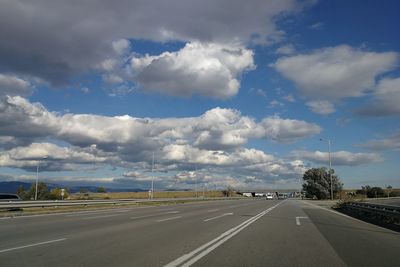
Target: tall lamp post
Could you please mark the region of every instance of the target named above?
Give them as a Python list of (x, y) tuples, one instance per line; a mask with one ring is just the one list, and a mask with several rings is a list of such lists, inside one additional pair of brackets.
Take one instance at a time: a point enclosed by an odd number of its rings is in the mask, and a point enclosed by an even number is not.
[(333, 189), (332, 176), (331, 171), (332, 167), (331, 160), (331, 140), (329, 139), (325, 140), (325, 139), (320, 138), (320, 141), (325, 142), (329, 143), (328, 144), (328, 148), (329, 162), (329, 169), (330, 185), (331, 183), (330, 190), (331, 200), (333, 200)]
[(38, 190), (38, 186), (39, 170), (39, 166), (41, 162), (41, 160), (43, 160), (47, 159), (47, 156), (45, 156), (41, 158), (42, 159), (38, 161), (37, 168), (36, 178), (35, 193), (35, 200), (37, 200)]
[[(152, 176), (151, 179), (151, 191), (150, 198), (152, 199), (154, 196), (154, 177), (155, 161), (155, 152), (158, 151), (162, 150), (162, 148), (159, 148), (159, 149), (152, 152), (152, 159), (151, 176)], [(161, 162), (161, 158), (159, 156), (159, 162)]]
[(155, 153), (153, 150), (152, 157), (152, 164), (151, 173), (152, 177), (151, 184), (151, 199), (153, 199), (154, 189), (154, 165), (155, 157)]
[(195, 171), (194, 175), (195, 181), (195, 197), (197, 198), (198, 197), (197, 190), (197, 167), (195, 164)]

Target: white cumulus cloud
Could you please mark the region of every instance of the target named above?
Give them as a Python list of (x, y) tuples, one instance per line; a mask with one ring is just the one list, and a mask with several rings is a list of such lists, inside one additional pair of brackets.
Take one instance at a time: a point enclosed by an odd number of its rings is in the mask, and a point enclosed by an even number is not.
[(213, 43), (203, 43), (194, 42), (186, 44), (181, 50), (175, 52), (165, 52), (159, 55), (155, 56), (146, 55), (142, 57), (132, 57), (131, 64), (135, 81), (139, 82), (145, 90), (155, 91), (178, 96), (190, 96), (194, 94), (219, 98), (227, 98), (236, 95), (240, 86), (240, 74), (247, 70), (255, 68), (252, 51), (238, 46), (221, 45)]
[(0, 72), (0, 96), (4, 96), (8, 95), (13, 96), (19, 95), (20, 96), (26, 96), (30, 94), (32, 90), (32, 88), (31, 84), (27, 81), (18, 77), (11, 75), (1, 74)]
[[(347, 151), (337, 151), (331, 153), (331, 161), (334, 166), (355, 166), (364, 164), (368, 164), (382, 161), (383, 159), (379, 154), (373, 153), (354, 153)], [(329, 152), (313, 151), (297, 150), (291, 152), (291, 156), (299, 159), (303, 161), (309, 161), (320, 164), (328, 164), (329, 160)]]
[(333, 113), (336, 111), (334, 106), (331, 102), (323, 100), (321, 101), (309, 101), (305, 104), (314, 112), (323, 115), (325, 115)]
[(365, 116), (385, 116), (400, 115), (400, 78), (385, 78), (380, 80), (376, 87), (375, 91), (372, 95), (372, 100), (366, 105), (357, 111), (358, 114)]
[(311, 136), (320, 133), (322, 129), (318, 125), (304, 121), (300, 120), (287, 119), (283, 119), (277, 116), (272, 116), (274, 117), (269, 117), (262, 120), (261, 125), (262, 129), (260, 134), (265, 138), (269, 138), (276, 141), (284, 143), (291, 143), (299, 140), (305, 137)]
[(374, 140), (369, 141), (363, 144), (359, 144), (360, 147), (367, 148), (373, 150), (379, 151), (388, 150), (392, 150), (399, 151), (400, 149), (400, 133), (396, 133), (392, 135), (385, 138)]
[(375, 81), (378, 76), (393, 69), (398, 62), (399, 57), (398, 53), (392, 52), (375, 52), (365, 51), (344, 45), (334, 47), (330, 47), (317, 50), (307, 54), (302, 54), (280, 58), (274, 63), (274, 68), (284, 76), (295, 83), (299, 91), (305, 96), (314, 101), (337, 101), (345, 98), (362, 96), (374, 89), (376, 83)]

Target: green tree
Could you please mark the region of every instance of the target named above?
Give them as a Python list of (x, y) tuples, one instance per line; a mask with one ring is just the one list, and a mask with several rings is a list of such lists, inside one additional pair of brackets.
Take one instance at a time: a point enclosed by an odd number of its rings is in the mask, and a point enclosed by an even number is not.
[[(40, 200), (45, 200), (49, 199), (49, 190), (46, 184), (42, 182), (39, 182), (38, 185), (38, 190), (37, 199)], [(25, 199), (35, 199), (35, 197), (36, 185), (34, 184), (33, 183), (28, 191), (26, 191)]]
[(23, 186), (19, 186), (19, 187), (16, 192), (17, 195), (23, 200), (29, 200), (29, 197)]
[(69, 194), (68, 190), (64, 189), (64, 197), (62, 197), (62, 189), (58, 188), (55, 188), (51, 190), (49, 194), (49, 199), (54, 200), (60, 200), (68, 198)]
[(367, 197), (370, 198), (384, 197), (385, 195), (384, 190), (380, 187), (371, 187), (371, 189), (370, 187), (368, 191), (367, 189)]
[[(306, 197), (311, 198), (315, 197), (318, 199), (326, 199), (330, 198), (330, 190), (331, 186), (329, 173), (325, 167), (321, 168), (312, 168), (306, 171), (303, 176), (304, 183), (303, 184), (303, 189), (306, 193)], [(342, 190), (343, 186), (333, 169), (331, 171), (333, 187), (333, 193), (334, 197)]]
[(104, 187), (101, 186), (97, 188), (97, 192), (100, 193), (106, 193), (106, 191), (105, 187)]
[(224, 195), (224, 196), (229, 197), (233, 197), (235, 193), (235, 192), (234, 188), (230, 186), (228, 186), (227, 189), (222, 191)]

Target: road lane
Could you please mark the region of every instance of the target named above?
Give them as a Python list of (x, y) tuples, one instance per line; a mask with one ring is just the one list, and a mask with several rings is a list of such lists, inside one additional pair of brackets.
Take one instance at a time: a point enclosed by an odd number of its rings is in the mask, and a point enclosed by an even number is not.
[[(17, 246), (22, 243), (30, 242), (34, 244), (37, 240), (48, 239), (52, 239), (56, 236), (62, 235), (63, 236), (71, 233), (91, 231), (97, 227), (112, 227), (119, 222), (119, 218), (114, 218), (119, 216), (123, 220), (127, 217), (144, 217), (142, 218), (163, 216), (165, 212), (173, 211), (175, 208), (184, 211), (189, 211), (202, 212), (206, 209), (210, 209), (210, 207), (220, 206), (220, 204), (225, 207), (242, 201), (236, 200), (231, 201), (215, 201), (183, 204), (171, 206), (137, 207), (131, 209), (121, 208), (108, 210), (104, 210), (97, 212), (75, 212), (67, 214), (48, 215), (17, 217), (0, 221), (0, 236), (2, 240), (6, 240), (10, 245), (14, 244)], [(0, 242), (0, 249), (1, 249), (6, 242)], [(103, 218), (98, 218), (90, 219), (99, 216), (103, 216)]]
[(250, 227), (246, 229), (229, 242), (224, 244), (196, 263), (192, 266), (346, 266), (334, 250), (319, 233), (318, 229), (311, 223), (306, 223), (303, 221), (301, 226), (297, 226), (295, 218), (307, 216), (294, 200), (286, 200), (278, 207), (258, 220)]
[[(24, 250), (24, 257), (18, 257), (13, 253), (1, 255), (0, 260), (8, 263), (7, 266), (23, 266), (28, 264), (32, 266), (54, 265), (61, 266), (125, 266), (134, 263), (140, 266), (161, 266), (178, 256), (187, 249), (192, 249), (213, 238), (228, 229), (238, 224), (248, 218), (243, 215), (256, 213), (270, 203), (263, 200), (244, 200), (244, 202), (232, 201), (213, 203), (206, 203), (198, 205), (178, 205), (174, 207), (182, 217), (175, 220), (158, 223), (154, 217), (131, 221), (129, 212), (122, 213), (118, 216), (98, 218), (97, 220), (82, 220), (78, 217), (57, 217), (51, 216), (52, 222), (45, 217), (39, 218), (28, 218), (24, 220), (16, 220), (25, 231), (25, 242), (30, 243), (38, 242), (56, 234), (66, 236), (67, 240), (61, 244), (46, 248), (44, 251), (39, 248)], [(233, 211), (238, 216), (225, 220), (221, 220), (222, 224), (210, 222), (207, 224), (202, 221), (210, 215), (209, 209), (216, 209), (215, 214)], [(164, 209), (159, 207), (155, 209), (132, 211), (136, 214), (150, 215), (154, 212), (159, 213)], [(232, 208), (232, 203), (242, 203), (240, 207)], [(9, 234), (7, 241), (13, 242), (13, 234)], [(4, 223), (0, 228), (0, 236), (4, 236), (5, 232), (2, 227)]]
[[(305, 202), (293, 200), (287, 200), (281, 206), (265, 216), (246, 229), (229, 242), (221, 246), (191, 266), (397, 266), (400, 261), (400, 234), (386, 229), (331, 212), (316, 206), (312, 206)], [(297, 224), (296, 218), (303, 218)]]
[[(108, 212), (73, 214), (12, 219), (0, 221), (0, 251), (5, 250), (0, 256), (0, 266), (164, 266), (190, 253), (190, 257), (179, 263), (188, 266), (373, 266), (395, 266), (399, 262), (400, 238), (398, 233), (378, 227), (313, 206), (304, 201), (291, 200), (279, 201), (268, 201), (262, 199), (209, 202), (148, 208), (133, 208), (129, 210), (116, 209)], [(59, 239), (63, 241), (45, 244), (44, 242)], [(35, 247), (28, 245), (44, 243)], [(7, 250), (20, 247), (21, 249)]]
[(333, 212), (329, 212), (318, 207), (307, 205), (309, 206), (303, 206), (303, 210), (316, 226), (320, 232), (335, 249), (339, 256), (350, 266), (398, 266), (400, 262), (400, 234), (387, 229), (364, 222), (357, 219)]

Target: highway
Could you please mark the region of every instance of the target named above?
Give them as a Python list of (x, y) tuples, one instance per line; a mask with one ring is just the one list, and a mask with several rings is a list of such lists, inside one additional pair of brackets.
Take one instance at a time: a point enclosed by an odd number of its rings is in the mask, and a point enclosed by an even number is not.
[(312, 201), (292, 200), (268, 200), (258, 199), (211, 201), (174, 205), (147, 207), (129, 207), (107, 210), (9, 218), (0, 218), (0, 266), (172, 266), (398, 266), (400, 259), (400, 234), (386, 229), (363, 222), (315, 205)]

